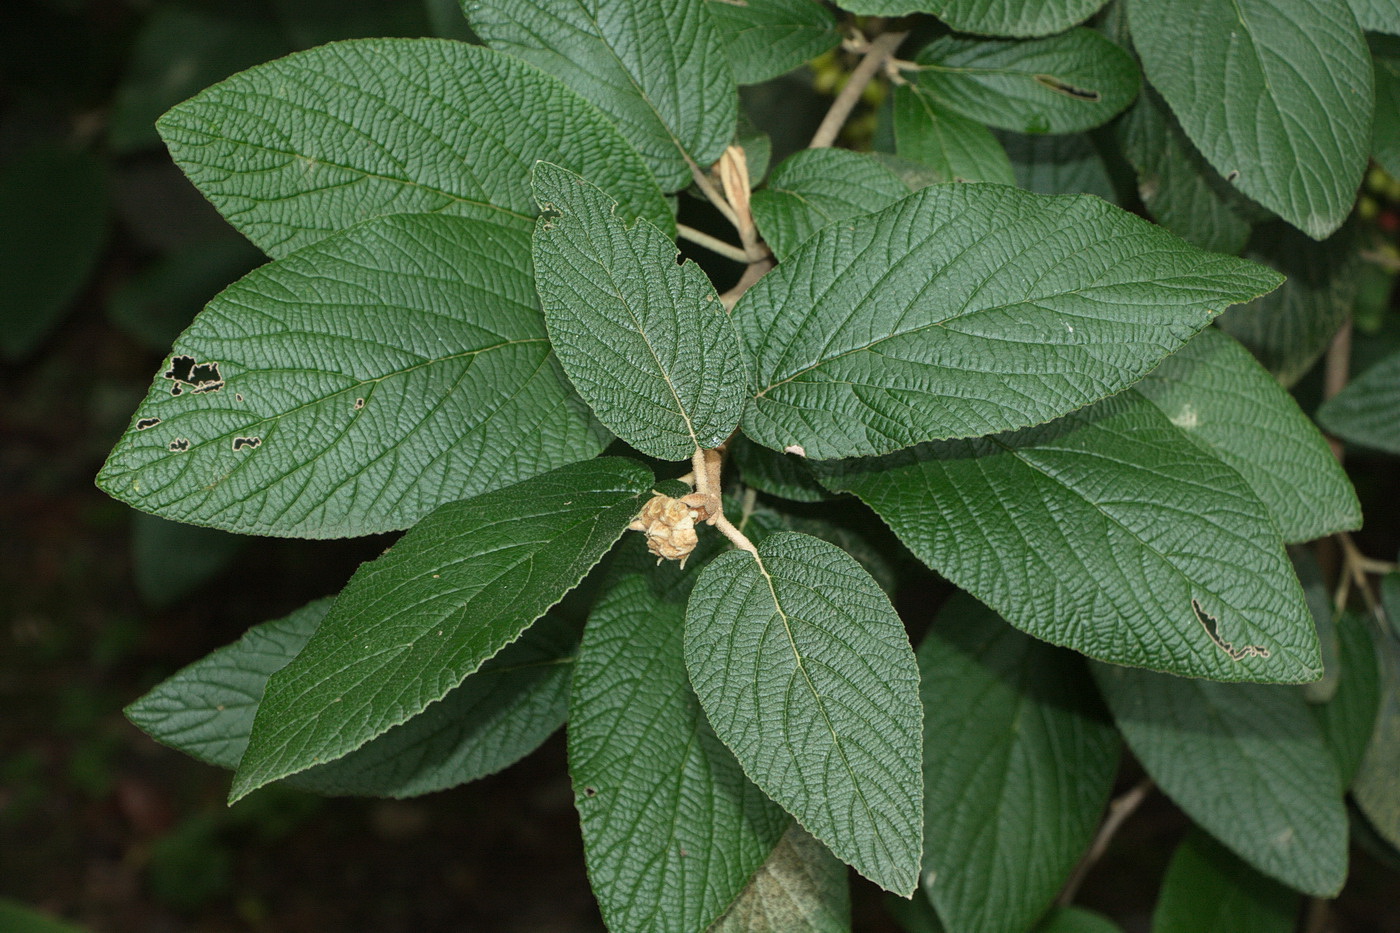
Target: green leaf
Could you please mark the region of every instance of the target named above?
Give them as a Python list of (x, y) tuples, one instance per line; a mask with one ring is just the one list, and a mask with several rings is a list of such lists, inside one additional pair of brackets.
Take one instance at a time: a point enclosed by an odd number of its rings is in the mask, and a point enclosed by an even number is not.
[(1001, 131), (998, 135), (1005, 147), (1013, 167), (1016, 185), (1036, 193), (1047, 195), (1091, 193), (1111, 203), (1116, 202), (1116, 194), (1102, 158), (1087, 134), (1048, 135), (1029, 135)]
[(1368, 159), (1373, 75), (1367, 48), (1346, 0), (1182, 0), (1167, 4), (1135, 0), (1128, 6), (1132, 36), (1147, 76), (1171, 107), (1184, 130), (1209, 163), (1242, 191), (1315, 239), (1323, 239), (1342, 225), (1349, 213)]
[(551, 355), (531, 276), (528, 235), (480, 221), (444, 216), (397, 215), (375, 219), (254, 271), (218, 296), (181, 337), (97, 479), (100, 487), (117, 498), (163, 517), (246, 533), (322, 538), (373, 533), (407, 527), (441, 503), (485, 492), (596, 454), (606, 442)]
[(565, 467), (496, 492), (441, 506), (418, 524), (380, 558), (361, 567), (340, 594), (330, 614), (296, 659), (270, 679), (230, 796), (234, 801), (262, 785), (345, 755), (414, 716), (445, 695), (513, 640), (578, 582), (617, 539), (639, 509), (654, 479), (648, 470), (628, 460), (605, 458)]
[(575, 673), (570, 707), (569, 748), (570, 769), (590, 876), (609, 931), (684, 932), (704, 929), (731, 905), (777, 845), (791, 819), (746, 778), (737, 761), (712, 731), (688, 682), (683, 653), (685, 592), (660, 597), (645, 577), (628, 575), (604, 597), (591, 614)]
[[(692, 177), (687, 159), (705, 168), (717, 160), (731, 140), (737, 117), (737, 96), (734, 74), (725, 45), (725, 34), (712, 19), (708, 3), (701, 0), (464, 0), (464, 8), (474, 30), (489, 46), (522, 58), (553, 74), (610, 116), (668, 192), (686, 186)], [(611, 177), (602, 165), (577, 167), (556, 159), (546, 159), (600, 178)]]
[(776, 451), (796, 446), (815, 459), (884, 453), (936, 438), (976, 436), (1040, 423), (1124, 389), (1176, 350), (1225, 307), (1277, 287), (1278, 274), (1242, 260), (1202, 252), (1154, 226), (1091, 196), (1049, 198), (998, 185), (933, 185), (873, 215), (825, 229), (748, 291), (734, 309), (735, 322), (753, 363), (756, 398), (744, 417), (745, 434)]
[[(453, 787), (505, 768), (539, 746), (565, 719), (570, 664), (578, 640), (574, 627), (547, 616), (435, 705), (350, 754), (285, 779), (289, 785), (318, 793), (405, 797)], [(334, 601), (328, 599), (309, 604), (286, 618), (255, 627), (234, 644), (218, 650), (167, 679), (127, 709), (128, 718), (157, 740), (217, 766), (234, 769), (243, 755), (259, 701), (269, 677), (292, 661), (324, 619)]]
[(0, 358), (13, 362), (32, 353), (50, 333), (86, 283), (103, 249), (108, 223), (107, 177), (103, 163), (91, 154), (39, 145), (24, 152), (0, 170), (0, 217), (5, 218), (0, 233)]
[(842, 8), (864, 15), (899, 16), (920, 12), (936, 15), (955, 30), (988, 35), (1022, 37), (1047, 35), (1060, 32), (1085, 20), (1104, 5), (1104, 0), (841, 0)]
[(840, 37), (832, 11), (818, 0), (746, 0), (738, 4), (730, 0), (707, 0), (706, 6), (721, 38), (739, 84), (756, 84), (775, 78), (802, 65), (839, 44)]
[(1214, 328), (1202, 332), (1134, 387), (1164, 413), (1181, 431), (1239, 473), (1272, 514), (1287, 544), (1305, 541), (1361, 526), (1361, 508), (1347, 475), (1336, 460), (1323, 437), (1291, 397), (1239, 344)]
[(853, 492), (876, 511), (921, 560), (1029, 634), (1104, 660), (1223, 680), (1308, 681), (1320, 675), (1317, 640), (1310, 615), (1270, 515), (1238, 474), (1188, 439), (1139, 394), (1128, 392), (1046, 425), (988, 438), (927, 444), (889, 457), (819, 465), (819, 475), (830, 488)]
[(1288, 933), (1294, 929), (1299, 900), (1298, 895), (1275, 881), (1256, 872), (1200, 830), (1193, 830), (1176, 849), (1167, 871), (1153, 918), (1153, 933)]
[(131, 558), (133, 583), (143, 603), (156, 607), (166, 607), (175, 604), (227, 568), (247, 543), (248, 539), (201, 527), (165, 520), (135, 511), (132, 515)]
[(1371, 36), (1369, 42), (1374, 66), (1375, 88), (1375, 105), (1371, 144), (1371, 155), (1391, 176), (1400, 176), (1400, 38)]
[(1328, 701), (1312, 707), (1322, 733), (1336, 760), (1343, 787), (1348, 789), (1355, 779), (1371, 738), (1381, 700), (1381, 677), (1376, 653), (1364, 617), (1351, 613), (1341, 613), (1336, 624), (1339, 648), (1337, 689)]
[(1281, 289), (1223, 315), (1218, 325), (1246, 346), (1286, 388), (1296, 383), (1322, 355), (1335, 333), (1347, 319), (1356, 297), (1361, 263), (1356, 225), (1349, 225), (1319, 245), (1279, 222), (1257, 227), (1245, 256), (1281, 271), (1287, 277)]
[(1077, 28), (1047, 38), (1021, 41), (985, 40), (949, 35), (930, 43), (918, 53), (916, 86), (935, 108), (951, 110), (973, 120), (1026, 134), (1079, 132), (1105, 123), (1132, 102), (1139, 92), (1140, 77), (1136, 63), (1126, 50), (1091, 29)]
[(1087, 676), (1081, 657), (1020, 634), (966, 594), (957, 594), (942, 608), (918, 651), (924, 707), (924, 835), (923, 886), (945, 924), (961, 933), (1027, 930), (1049, 906), (1091, 841), (1112, 788), (1121, 745)]
[(1393, 353), (1372, 366), (1351, 382), (1337, 395), (1322, 404), (1317, 413), (1318, 420), (1329, 432), (1350, 443), (1400, 455), (1400, 353)]
[(867, 154), (832, 148), (801, 150), (786, 159), (774, 169), (765, 188), (754, 192), (751, 199), (751, 208), (757, 228), (779, 260), (786, 260), (820, 228), (877, 211), (909, 195), (911, 189), (895, 173)]
[(444, 213), (487, 221), (502, 228), (528, 231), (534, 223), (528, 172), (540, 158), (609, 179), (609, 192), (620, 200), (628, 217), (643, 216), (669, 230), (670, 210), (646, 167), (602, 114), (554, 79), (509, 56), (454, 41), (434, 39), (366, 39), (329, 44), (252, 68), (208, 89), (165, 114), (157, 125), (176, 162), (231, 223), (261, 248), (276, 258), (372, 216), (394, 213)]
[(601, 190), (568, 171), (540, 162), (534, 172), (534, 191), (543, 211), (533, 238), (536, 283), (554, 349), (575, 387), (604, 424), (639, 451), (662, 460), (686, 460), (697, 450), (720, 446), (737, 427), (746, 402), (746, 375), (734, 326), (705, 273), (693, 262), (676, 263), (679, 254), (672, 239), (646, 221), (630, 225), (615, 214), (616, 203)]
[(888, 599), (862, 567), (835, 545), (798, 533), (781, 533), (761, 541), (757, 555), (737, 550), (720, 555), (703, 570), (691, 595), (686, 617), (686, 664), (697, 695), (717, 734), (734, 752), (750, 778), (838, 856), (880, 886), (906, 896), (915, 888), (922, 842), (918, 671), (903, 626)]
[(846, 867), (798, 825), (791, 825), (766, 862), (761, 866), (740, 896), (706, 933), (849, 933), (851, 909)]
[(1400, 783), (1395, 778), (1400, 772), (1400, 649), (1388, 634), (1377, 639), (1377, 652), (1381, 666), (1380, 690), (1381, 698), (1370, 740), (1352, 786), (1352, 794), (1358, 806), (1376, 831), (1393, 847), (1400, 847)]
[(12, 933), (86, 933), (86, 928), (80, 927), (52, 918), (47, 914), (6, 898), (0, 898), (0, 927)]
[(832, 498), (831, 494), (814, 476), (809, 465), (798, 455), (780, 453), (758, 445), (739, 435), (729, 447), (731, 460), (738, 468), (744, 484), (767, 494), (801, 502), (817, 502)]
[(885, 592), (893, 597), (897, 591), (906, 565), (917, 566), (917, 562), (880, 521), (864, 509), (807, 508), (792, 503), (765, 501), (741, 505), (726, 501), (726, 509), (739, 517), (739, 529), (757, 545), (768, 537), (785, 532), (800, 532), (834, 544), (857, 561)]
[(1132, 752), (1152, 779), (1190, 818), (1258, 870), (1298, 890), (1320, 897), (1335, 896), (1347, 874), (1347, 819), (1336, 765), (1299, 691), (1279, 685), (1228, 684), (1166, 676), (1148, 671), (1107, 665), (1093, 665), (1093, 673)]
[(1035, 928), (1034, 933), (1122, 933), (1122, 928), (1106, 917), (1096, 912), (1076, 907), (1057, 907)]
[(1137, 173), (1139, 194), (1146, 208), (1156, 221), (1198, 247), (1237, 255), (1247, 243), (1251, 225), (1241, 206), (1243, 199), (1199, 154), (1156, 91), (1146, 90), (1117, 124), (1117, 132), (1122, 151)]
[(1382, 32), (1400, 35), (1400, 0), (1348, 0), (1348, 4), (1355, 15), (1361, 29), (1371, 32)]
[(940, 181), (987, 181), (1014, 185), (1015, 179), (1009, 159), (1001, 144), (986, 126), (981, 123), (937, 107), (916, 85), (901, 85), (894, 88), (893, 125), (897, 155), (930, 167), (937, 173)]

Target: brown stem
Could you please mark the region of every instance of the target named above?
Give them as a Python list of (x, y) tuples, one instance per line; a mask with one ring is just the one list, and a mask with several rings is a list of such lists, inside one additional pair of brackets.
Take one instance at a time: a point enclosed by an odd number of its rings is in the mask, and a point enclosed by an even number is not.
[(829, 109), (809, 144), (809, 148), (825, 148), (833, 145), (846, 121), (865, 88), (908, 35), (907, 31), (886, 33), (879, 36), (870, 42), (862, 60), (857, 66)]
[(680, 237), (733, 261), (741, 263), (747, 263), (751, 260), (747, 250), (719, 239), (687, 225), (678, 223), (677, 232)]
[(1071, 905), (1082, 882), (1092, 868), (1103, 855), (1112, 839), (1123, 824), (1145, 800), (1155, 785), (1151, 778), (1143, 778), (1138, 784), (1110, 802), (1107, 814), (1089, 849), (1065, 884), (1057, 900), (1057, 904), (1062, 907)]
[(771, 269), (776, 265), (775, 260), (770, 256), (751, 262), (735, 285), (720, 296), (721, 301), (726, 310), (732, 310), (739, 298)]
[[(1326, 353), (1322, 394), (1324, 400), (1330, 399), (1342, 391), (1348, 382), (1353, 328), (1351, 320), (1347, 320), (1332, 338)], [(1343, 445), (1338, 439), (1328, 437), (1328, 441), (1334, 455), (1340, 463), (1344, 458)]]

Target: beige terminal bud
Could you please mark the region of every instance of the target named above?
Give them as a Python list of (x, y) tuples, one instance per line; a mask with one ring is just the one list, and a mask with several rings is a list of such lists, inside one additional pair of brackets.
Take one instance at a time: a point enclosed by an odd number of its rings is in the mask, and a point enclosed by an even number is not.
[(642, 531), (646, 536), (649, 550), (660, 559), (679, 560), (682, 566), (697, 544), (696, 523), (705, 521), (709, 516), (707, 504), (709, 498), (696, 492), (680, 498), (658, 494), (649, 501), (628, 527), (632, 530)]

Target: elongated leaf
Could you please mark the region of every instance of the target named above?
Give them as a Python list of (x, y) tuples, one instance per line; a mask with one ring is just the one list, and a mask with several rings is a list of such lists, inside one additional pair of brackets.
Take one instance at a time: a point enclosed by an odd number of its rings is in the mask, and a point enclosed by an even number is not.
[(445, 213), (489, 221), (501, 227), (529, 231), (534, 213), (528, 174), (536, 158), (599, 174), (628, 217), (643, 216), (666, 228), (671, 213), (645, 166), (603, 115), (554, 79), (509, 56), (459, 42), (434, 39), (365, 39), (329, 44), (252, 68), (208, 89), (162, 116), (157, 127), (182, 169), (230, 222), (269, 254), (278, 257), (372, 216), (394, 213)]
[(599, 189), (559, 167), (541, 162), (534, 171), (535, 194), (544, 212), (533, 239), (536, 280), (552, 344), (572, 382), (603, 423), (638, 450), (662, 460), (687, 460), (697, 449), (719, 447), (737, 426), (745, 405), (746, 374), (734, 326), (704, 272), (691, 261), (677, 265), (678, 252), (670, 237), (645, 221), (629, 226), (614, 213), (615, 202)]
[(1400, 34), (1400, 0), (1348, 0), (1348, 4), (1352, 10), (1361, 28), (1367, 31)]
[(1352, 787), (1353, 798), (1375, 830), (1393, 847), (1400, 847), (1400, 783), (1395, 779), (1400, 770), (1400, 650), (1392, 637), (1377, 638), (1377, 653), (1381, 667), (1380, 689), (1381, 699), (1370, 740)]
[(1342, 392), (1325, 402), (1318, 410), (1318, 420), (1329, 432), (1351, 443), (1400, 455), (1400, 353), (1394, 353), (1372, 366), (1345, 387)]
[[(564, 722), (571, 662), (578, 640), (572, 626), (546, 616), (439, 703), (346, 756), (287, 778), (287, 784), (318, 793), (405, 797), (452, 787), (503, 769), (534, 749)], [(236, 768), (245, 750), (258, 704), (270, 676), (292, 661), (330, 610), (332, 599), (314, 602), (283, 619), (257, 626), (238, 641), (186, 667), (126, 709), (128, 717), (153, 738), (219, 767)]]
[(1327, 702), (1311, 707), (1336, 761), (1343, 787), (1348, 789), (1355, 779), (1371, 738), (1381, 700), (1381, 678), (1377, 657), (1365, 619), (1355, 614), (1342, 613), (1336, 623), (1339, 647), (1337, 687), (1333, 695)]
[[(737, 118), (737, 93), (723, 32), (715, 25), (705, 0), (465, 0), (464, 8), (475, 32), (492, 47), (522, 58), (555, 75), (611, 117), (667, 191), (679, 189), (691, 180), (687, 158), (702, 166), (710, 166), (729, 144)], [(601, 165), (578, 170), (609, 177)]]
[(922, 844), (920, 754), (921, 742), (916, 663), (897, 614), (867, 572), (836, 546), (806, 535), (784, 532), (761, 541), (757, 555), (742, 550), (722, 554), (704, 569), (692, 592), (686, 616), (686, 662), (694, 688), (717, 734), (731, 748), (751, 779), (842, 859), (882, 887), (907, 896), (915, 887)]
[(1275, 881), (1256, 872), (1203, 832), (1194, 829), (1176, 849), (1163, 882), (1153, 919), (1153, 933), (1287, 933), (1294, 929), (1299, 898), (1297, 894)]
[(953, 112), (938, 108), (915, 84), (895, 87), (893, 109), (893, 124), (897, 155), (930, 167), (937, 173), (940, 181), (988, 181), (1014, 185), (1015, 180), (1010, 161), (1000, 143), (985, 125)]
[(1361, 526), (1361, 509), (1354, 490), (1320, 433), (1285, 390), (1239, 344), (1215, 329), (1208, 328), (1134, 387), (1186, 434), (1239, 473), (1272, 514), (1286, 543), (1305, 541)]
[(1239, 189), (1315, 239), (1324, 239), (1346, 220), (1368, 159), (1373, 76), (1364, 39), (1345, 0), (1183, 0), (1167, 4), (1135, 0), (1128, 6), (1132, 35), (1147, 77), (1167, 101), (1184, 130), (1209, 163)]
[(1103, 160), (1087, 134), (1030, 135), (1001, 131), (998, 135), (1005, 147), (1013, 167), (1016, 184), (1032, 192), (1048, 195), (1085, 193), (1094, 195), (1112, 203), (1116, 201), (1116, 195)]
[(755, 874), (741, 895), (721, 918), (709, 929), (708, 933), (850, 933), (850, 898), (845, 866), (799, 826), (792, 825), (764, 864)]
[(1116, 126), (1124, 156), (1131, 162), (1138, 176), (1138, 193), (1149, 212), (1162, 225), (1202, 249), (1234, 254), (1241, 252), (1249, 238), (1250, 223), (1242, 208), (1243, 198), (1199, 154), (1156, 92), (1149, 89), (1143, 92)]
[(861, 14), (888, 16), (901, 16), (916, 12), (933, 13), (955, 30), (986, 35), (1022, 37), (1047, 35), (1060, 32), (1087, 19), (1103, 5), (1106, 0), (841, 0), (842, 8)]
[(769, 80), (797, 68), (840, 43), (840, 37), (832, 11), (818, 0), (746, 0), (738, 4), (730, 0), (706, 0), (706, 5), (720, 35), (739, 84), (754, 84)]
[(1208, 323), (1224, 306), (1270, 290), (1280, 281), (1277, 274), (1242, 260), (1205, 253), (1093, 196), (1049, 198), (1000, 185), (931, 186), (874, 215), (827, 228), (747, 292), (733, 312), (753, 365), (756, 398), (745, 415), (744, 430), (753, 440), (780, 451), (796, 444), (814, 459), (884, 453), (936, 438), (975, 436), (1041, 423), (1118, 391), (1140, 378)]
[(528, 234), (465, 218), (402, 215), (378, 218), (254, 271), (217, 297), (182, 336), (98, 477), (100, 488), (137, 507), (168, 518), (239, 532), (324, 538), (402, 529), (444, 502), (485, 492), (596, 454), (606, 441), (552, 358), (531, 275)]
[(1372, 36), (1369, 40), (1375, 71), (1375, 107), (1371, 141), (1371, 156), (1392, 176), (1400, 176), (1400, 39), (1392, 37)]
[(1104, 660), (1220, 680), (1309, 681), (1321, 673), (1313, 623), (1270, 516), (1239, 474), (1183, 436), (1154, 406), (1129, 391), (1047, 425), (977, 440), (927, 444), (889, 457), (820, 465), (819, 474), (831, 488), (853, 492), (872, 507), (920, 559), (1031, 635)]
[(13, 361), (32, 353), (54, 328), (88, 278), (101, 253), (108, 225), (107, 174), (101, 161), (91, 154), (37, 146), (14, 159), (0, 171), (0, 216), (5, 219), (0, 231), (0, 357)]
[(1021, 41), (984, 40), (948, 35), (924, 47), (915, 60), (920, 67), (915, 85), (938, 109), (946, 108), (979, 122), (1023, 133), (1071, 133), (1102, 125), (1133, 101), (1141, 85), (1137, 66), (1127, 51), (1091, 29), (1077, 28), (1047, 38)]
[(1218, 325), (1246, 346), (1285, 387), (1292, 386), (1311, 368), (1350, 313), (1356, 297), (1361, 262), (1358, 254), (1357, 227), (1350, 224), (1319, 245), (1278, 222), (1257, 227), (1245, 256), (1282, 271), (1288, 278), (1278, 291), (1222, 315)]
[(1347, 820), (1336, 766), (1299, 691), (1278, 685), (1228, 684), (1166, 676), (1148, 671), (1105, 665), (1093, 665), (1094, 675), (1132, 752), (1160, 788), (1197, 823), (1258, 870), (1298, 890), (1318, 896), (1332, 896), (1340, 889), (1347, 872)]
[(871, 213), (892, 204), (910, 193), (910, 188), (891, 170), (868, 155), (840, 149), (825, 148), (802, 150), (787, 158), (774, 169), (766, 187), (754, 193), (751, 199), (752, 212), (759, 231), (780, 260), (785, 259), (820, 229), (834, 223)]
[(343, 756), (415, 715), (444, 696), (510, 642), (575, 585), (615, 541), (638, 510), (654, 479), (649, 471), (627, 460), (606, 458), (568, 466), (502, 490), (439, 507), (376, 561), (363, 565), (340, 594), (330, 614), (296, 659), (270, 679), (230, 796), (234, 801), (266, 783)]
[(1019, 633), (966, 594), (957, 594), (943, 607), (918, 651), (924, 707), (925, 842), (922, 885), (948, 927), (961, 933), (1029, 929), (1050, 904), (1090, 842), (1113, 786), (1120, 742), (1087, 677), (1082, 658)]
[(792, 820), (745, 777), (737, 761), (712, 731), (687, 680), (683, 651), (686, 593), (658, 597), (645, 577), (628, 576), (605, 596), (591, 615), (574, 680), (569, 731), (570, 768), (590, 875), (607, 927), (615, 933), (684, 933), (705, 928), (732, 904), (772, 852)]

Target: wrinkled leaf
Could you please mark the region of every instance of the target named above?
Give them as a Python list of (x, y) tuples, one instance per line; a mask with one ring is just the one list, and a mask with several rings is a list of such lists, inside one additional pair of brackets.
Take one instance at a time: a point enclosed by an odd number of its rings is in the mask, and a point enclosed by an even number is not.
[(1103, 160), (1087, 134), (1045, 135), (1029, 135), (1001, 131), (998, 135), (1012, 163), (1016, 185), (1036, 193), (1048, 195), (1085, 193), (1097, 196), (1111, 203), (1116, 202), (1116, 195)]
[(1379, 835), (1394, 847), (1400, 848), (1400, 781), (1395, 780), (1400, 771), (1400, 649), (1393, 638), (1387, 635), (1377, 638), (1377, 652), (1381, 667), (1381, 699), (1370, 740), (1352, 787), (1352, 794), (1358, 806)]
[(559, 167), (542, 162), (535, 167), (534, 188), (543, 213), (533, 237), (535, 279), (553, 347), (571, 381), (604, 425), (641, 452), (663, 460), (687, 460), (697, 449), (719, 447), (737, 427), (745, 405), (746, 375), (734, 326), (705, 273), (692, 261), (677, 265), (677, 247), (667, 235), (643, 220), (630, 226), (613, 212), (616, 205), (603, 191)]
[(1327, 702), (1311, 707), (1336, 761), (1343, 787), (1348, 789), (1355, 779), (1371, 738), (1381, 700), (1381, 676), (1374, 646), (1365, 618), (1351, 613), (1341, 613), (1336, 624), (1339, 647), (1337, 689)]
[(741, 895), (721, 918), (709, 928), (708, 933), (850, 933), (850, 898), (845, 866), (799, 826), (792, 824), (767, 861), (759, 869)]
[(1256, 869), (1300, 891), (1324, 898), (1336, 895), (1347, 875), (1347, 819), (1336, 765), (1299, 691), (1278, 685), (1230, 684), (1166, 676), (1145, 670), (1093, 664), (1094, 675), (1131, 750), (1153, 780), (1188, 816)]
[(842, 8), (861, 14), (888, 16), (901, 16), (920, 11), (936, 15), (955, 30), (986, 35), (1022, 37), (1047, 35), (1060, 32), (1087, 19), (1103, 5), (1106, 0), (841, 0)]
[(1163, 882), (1153, 918), (1152, 933), (1287, 933), (1294, 929), (1299, 899), (1297, 894), (1275, 881), (1256, 872), (1203, 832), (1198, 829), (1192, 831), (1175, 851)]
[(987, 181), (1008, 184), (1016, 183), (1011, 164), (1001, 144), (985, 125), (951, 111), (939, 108), (915, 85), (902, 85), (894, 88), (893, 121), (896, 152), (899, 156), (927, 166), (935, 172), (939, 181)]
[(671, 213), (646, 167), (602, 114), (557, 81), (512, 57), (463, 43), (436, 39), (363, 39), (325, 45), (252, 68), (206, 90), (163, 115), (157, 126), (177, 163), (229, 221), (268, 254), (278, 257), (369, 217), (393, 213), (442, 213), (474, 218), (519, 231), (531, 230), (535, 211), (529, 185), (530, 169), (537, 158), (607, 178), (609, 193), (621, 201), (626, 217), (642, 216), (669, 230)]
[(754, 84), (769, 80), (797, 68), (840, 43), (840, 37), (833, 14), (820, 0), (747, 0), (737, 3), (732, 0), (707, 0), (706, 6), (720, 35), (739, 84)]
[(910, 189), (895, 173), (867, 154), (832, 148), (802, 150), (787, 158), (774, 169), (765, 188), (755, 191), (751, 199), (752, 212), (759, 231), (780, 261), (786, 259), (822, 227), (877, 211), (910, 194)]
[(820, 465), (819, 475), (830, 488), (853, 492), (876, 511), (921, 560), (1029, 634), (1104, 660), (1223, 680), (1308, 681), (1320, 674), (1317, 640), (1311, 617), (1270, 515), (1238, 474), (1184, 436), (1156, 408), (1132, 391), (1046, 425), (982, 439), (927, 444), (887, 457)]
[(1400, 39), (1392, 37), (1370, 36), (1369, 40), (1374, 66), (1375, 88), (1375, 107), (1371, 141), (1371, 156), (1392, 176), (1400, 176)]
[(552, 359), (531, 276), (528, 235), (462, 217), (402, 215), (378, 218), (256, 270), (218, 296), (179, 339), (97, 479), (101, 488), (125, 502), (164, 517), (244, 533), (325, 538), (405, 528), (441, 503), (485, 492), (596, 454), (606, 441)]
[(262, 785), (345, 755), (414, 716), (450, 692), (562, 598), (606, 552), (637, 513), (654, 479), (649, 471), (629, 460), (605, 458), (569, 466), (501, 490), (442, 506), (421, 521), (380, 558), (361, 567), (340, 594), (330, 614), (296, 659), (270, 678), (230, 795), (234, 801)]
[(691, 595), (686, 615), (686, 663), (692, 683), (716, 732), (734, 752), (750, 778), (838, 856), (883, 888), (907, 896), (915, 888), (922, 845), (920, 751), (922, 745), (917, 666), (902, 625), (885, 595), (862, 567), (836, 546), (804, 534), (782, 533), (763, 539), (756, 555), (739, 549), (721, 555), (704, 568)]
[(982, 435), (1043, 422), (1118, 391), (1137, 380), (1186, 342), (1226, 306), (1275, 288), (1278, 274), (1251, 263), (1199, 251), (1157, 227), (1090, 196), (1048, 198), (1000, 185), (933, 185), (875, 214), (824, 229), (744, 294), (733, 314), (752, 363), (756, 397), (745, 415), (744, 430), (753, 440), (779, 451), (795, 446), (816, 459), (884, 453), (934, 439)]
[(1400, 34), (1400, 0), (1348, 0), (1348, 4), (1356, 17), (1361, 28), (1367, 31)]
[(1210, 164), (1242, 191), (1315, 239), (1323, 239), (1341, 226), (1349, 213), (1367, 161), (1371, 124), (1372, 72), (1365, 43), (1345, 0), (1176, 0), (1170, 4), (1135, 0), (1128, 6), (1132, 35), (1147, 77), (1171, 107), (1182, 128)]
[[(729, 143), (737, 120), (736, 86), (723, 32), (712, 19), (707, 3), (698, 0), (465, 0), (464, 8), (475, 32), (491, 47), (523, 59), (554, 75), (610, 116), (668, 192), (685, 186), (691, 177), (687, 158), (704, 168), (715, 162)], [(540, 156), (592, 176), (611, 178), (601, 166), (580, 166)]]
[(683, 654), (685, 592), (659, 597), (642, 576), (627, 576), (602, 599), (591, 614), (577, 665), (570, 705), (569, 746), (570, 769), (590, 875), (607, 927), (615, 933), (683, 933), (704, 928), (732, 904), (772, 852), (792, 820), (745, 777), (738, 763), (710, 727), (688, 682)]
[(1337, 395), (1323, 403), (1317, 411), (1318, 420), (1329, 432), (1350, 443), (1395, 454), (1400, 454), (1400, 353), (1393, 353), (1364, 371)]
[(920, 67), (914, 85), (938, 109), (947, 108), (975, 121), (1022, 133), (1069, 133), (1085, 130), (1107, 122), (1136, 98), (1141, 80), (1136, 64), (1127, 51), (1091, 29), (1077, 28), (1047, 38), (1017, 41), (977, 39), (947, 35), (922, 48), (915, 60)]
[(1090, 843), (1113, 785), (1121, 743), (1088, 679), (1082, 658), (1019, 633), (966, 594), (956, 594), (942, 609), (918, 651), (924, 707), (925, 840), (922, 887), (949, 928), (967, 933), (1028, 929), (1047, 908)]

